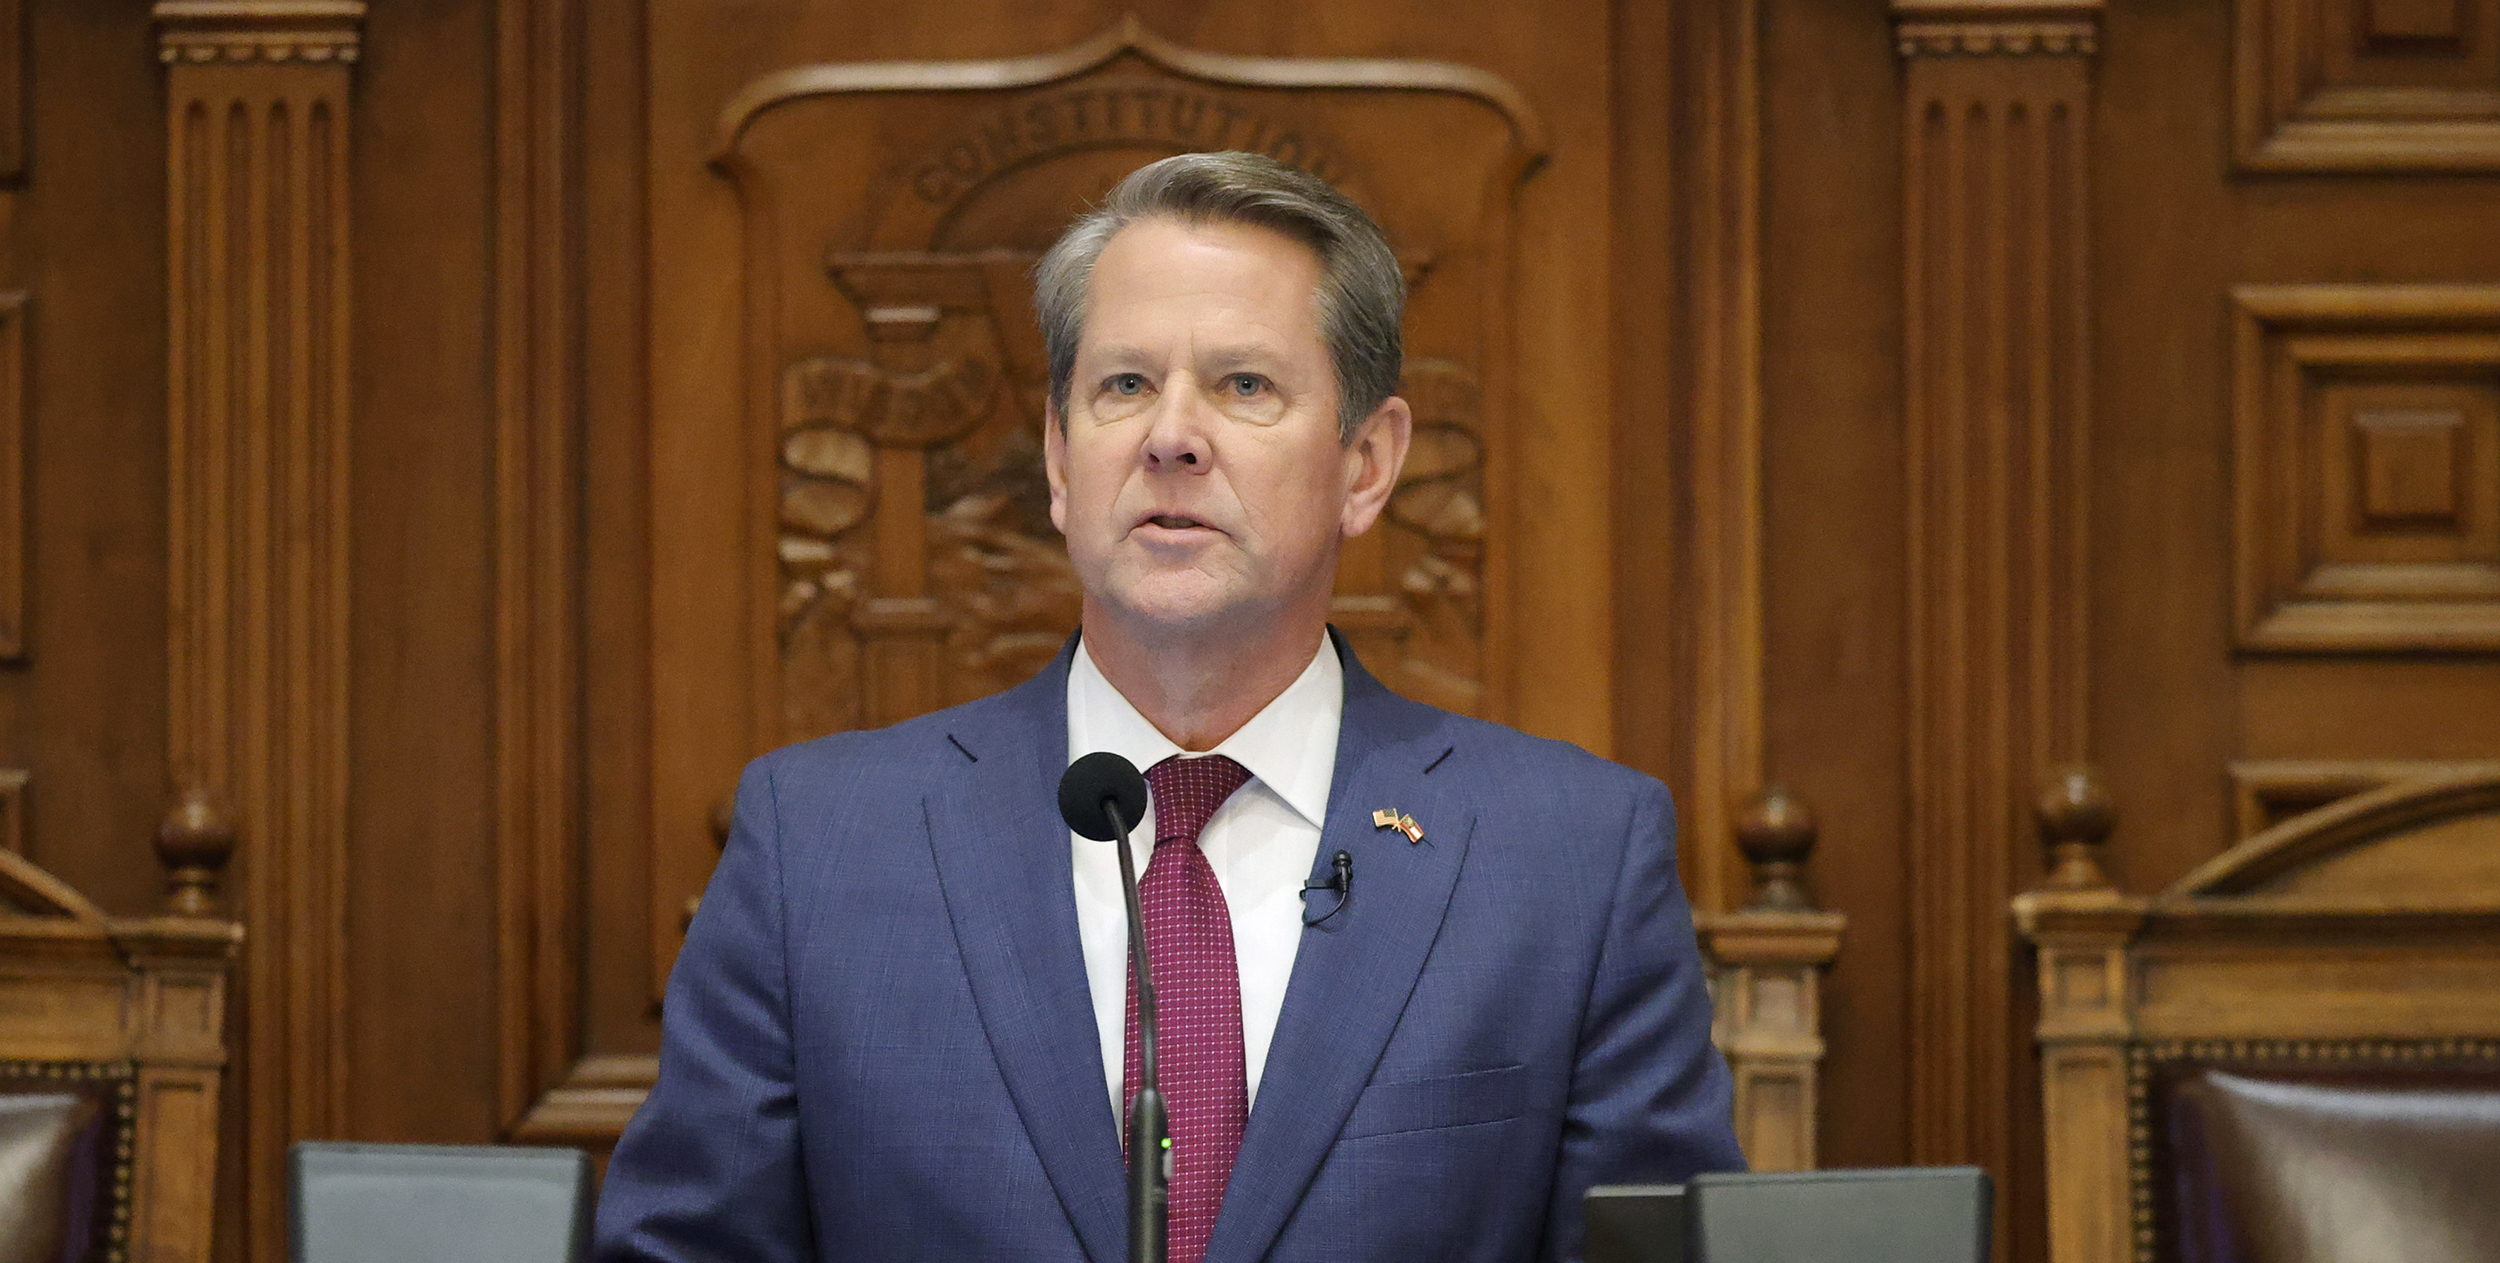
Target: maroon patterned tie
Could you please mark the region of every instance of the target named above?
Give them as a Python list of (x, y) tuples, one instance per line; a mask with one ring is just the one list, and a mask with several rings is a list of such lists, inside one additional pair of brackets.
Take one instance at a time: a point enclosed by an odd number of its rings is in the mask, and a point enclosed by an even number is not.
[[(1169, 1194), (1168, 1260), (1172, 1263), (1201, 1263), (1243, 1134), (1248, 1109), (1238, 970), (1228, 908), (1211, 865), (1197, 845), (1200, 832), (1217, 809), (1251, 777), (1246, 767), (1221, 756), (1168, 758), (1148, 770), (1157, 841), (1139, 888), (1151, 968), (1156, 987), (1159, 1042), (1159, 1086), (1167, 1101), (1174, 1158)], [(1140, 1084), (1141, 1042), (1133, 974), (1128, 995), (1122, 1119)]]

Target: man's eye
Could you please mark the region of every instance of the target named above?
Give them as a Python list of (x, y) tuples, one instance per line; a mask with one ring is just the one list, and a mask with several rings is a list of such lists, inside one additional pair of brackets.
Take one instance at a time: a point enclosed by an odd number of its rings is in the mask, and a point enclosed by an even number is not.
[(1146, 386), (1145, 380), (1141, 374), (1133, 373), (1115, 374), (1106, 381), (1106, 388), (1114, 394), (1132, 396), (1142, 393)]
[(1248, 373), (1237, 373), (1229, 376), (1226, 381), (1227, 388), (1239, 397), (1248, 397), (1256, 395), (1263, 387), (1264, 381), (1256, 375)]

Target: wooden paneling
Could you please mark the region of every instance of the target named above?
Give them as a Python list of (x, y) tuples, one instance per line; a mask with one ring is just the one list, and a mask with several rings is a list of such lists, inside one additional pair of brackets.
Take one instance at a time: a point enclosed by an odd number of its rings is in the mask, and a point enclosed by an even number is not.
[(2242, 286), (2234, 291), (2237, 597), (2242, 644), (2248, 648), (2325, 651), (2500, 648), (2500, 286), (2308, 286)]
[(245, 1235), (263, 1253), (282, 1242), (282, 1151), (293, 1138), (342, 1132), (348, 1116), (346, 952), (349, 303), (349, 81), (363, 5), (322, 0), (236, 7), (169, 0), (156, 6), (168, 101), (169, 380), (171, 757), (176, 777), (229, 801), (251, 845), (241, 905), (257, 930), (245, 952), (246, 1073), (244, 1165), (252, 1192)]
[(21, 187), (7, 191), (9, 279), (29, 294), (27, 359), (26, 659), (0, 673), (0, 707), (15, 715), (13, 762), (33, 772), (26, 837), (28, 855), (114, 912), (153, 907), (162, 890), (146, 848), (166, 794), (166, 543), (165, 102), (146, 5), (28, 4), (28, 71), (30, 155)]
[(1910, 1013), (1910, 1152), (1921, 1163), (1976, 1162), (2000, 1173), (2011, 1211), (1999, 1217), (2001, 1244), (2024, 1232), (2029, 1157), (2017, 1127), (2017, 1092), (2025, 1081), (2011, 938), (2001, 907), (2025, 882), (2029, 789), (2043, 768), (2088, 750), (2087, 523), (2089, 480), (2088, 275), (2089, 55), (2097, 45), (2098, 5), (1893, 6), (1907, 70), (1903, 144), (1908, 545)]
[(353, 673), (351, 839), (346, 887), (351, 1005), (345, 1033), (351, 1107), (334, 1138), (418, 1142), (487, 1141), (503, 1123), (501, 1077), (498, 739), (497, 377), (495, 282), (495, 14), (482, 5), (373, 5), (354, 75), (355, 189), (351, 664)]
[(1822, 989), (1827, 1056), (1822, 1069), (1820, 1160), (1826, 1166), (1885, 1166), (1909, 1161), (1907, 1103), (1908, 924), (1903, 802), (1907, 705), (1903, 640), (1905, 516), (1901, 372), (1900, 72), (1889, 14), (1879, 7), (1781, 0), (1765, 6), (1764, 305), (1764, 710), (1768, 772), (1817, 806), (1821, 840), (1811, 870), (1824, 905), (1848, 913), (1851, 932)]
[(26, 520), (27, 352), (28, 295), (23, 290), (0, 291), (0, 662), (22, 659), (26, 652), (26, 619), (27, 524)]
[(2304, 813), (2314, 811), (2353, 796), (2409, 780), (2466, 775), (2500, 769), (2500, 764), (2468, 761), (2311, 759), (2234, 761), (2229, 768), (2234, 791), (2235, 838), (2246, 839)]
[(2233, 106), (2235, 154), (2242, 166), (2263, 171), (2500, 170), (2500, 0), (2234, 0), (2237, 36), (2233, 49)]
[[(2011, 1260), (2044, 1250), (2029, 1012), (2086, 1013), (2103, 974), (2013, 955), (1999, 897), (2032, 881), (2028, 789), (2043, 764), (2093, 747), (2122, 811), (2102, 857), (2118, 889), (2159, 888), (2257, 827), (2424, 770), (2490, 760), (2500, 734), (2488, 615), (2494, 485), (2487, 291), (2500, 283), (2500, 187), (2487, 156), (2491, 0), (1899, 4), (1149, 0), (772, 2), (509, 0), (164, 5), (172, 66), (159, 69), (144, 7), (29, 3), (23, 164), (1, 192), (0, 291), (24, 291), (21, 656), (0, 669), (0, 765), (30, 769), (23, 846), (114, 909), (154, 906), (157, 876), (141, 854), (168, 771), (220, 759), (246, 828), (237, 881), (255, 928), (238, 1027), (262, 1254), (279, 1138), (606, 1140), (653, 1073), (656, 983), (715, 848), (714, 808), (745, 757), (797, 734), (877, 721), (1009, 682), (1057, 644), (1071, 594), (1048, 530), (1017, 523), (1015, 441), (1035, 424), (1020, 267), (1076, 202), (1134, 158), (1236, 139), (1299, 152), (1382, 211), (1416, 281), (1413, 394), (1439, 428), (1389, 530), (1352, 554), (1340, 616), (1403, 688), (1626, 759), (1676, 788), (1687, 887), (1705, 911), (1742, 901), (1735, 804), (1774, 774), (1821, 810), (1813, 883), (1851, 930), (1821, 989), (1820, 1160), (1836, 1166), (1979, 1157), (2000, 1175)], [(226, 163), (291, 107), (353, 80), (332, 117), (355, 175), (333, 237), (258, 255), (290, 167)], [(781, 71), (973, 61), (1027, 69), (1020, 88), (801, 94), (758, 114), (719, 166), (722, 111)], [(275, 335), (308, 324), (316, 250), (350, 259), (351, 348)], [(2099, 1098), (2124, 1064), (2059, 1044), (2046, 1061), (2048, 1115)], [(1508, 85), (1476, 94), (1319, 86), (1423, 62)], [(961, 435), (905, 434), (897, 400), (975, 416)], [(245, 129), (185, 132), (187, 100), (245, 103)], [(286, 411), (345, 381), (346, 428)], [(1081, 128), (1125, 147), (1067, 152)]]
[(0, 182), (24, 177), (28, 131), (26, 113), (28, 79), (25, 56), (28, 21), (23, 0), (0, 0)]

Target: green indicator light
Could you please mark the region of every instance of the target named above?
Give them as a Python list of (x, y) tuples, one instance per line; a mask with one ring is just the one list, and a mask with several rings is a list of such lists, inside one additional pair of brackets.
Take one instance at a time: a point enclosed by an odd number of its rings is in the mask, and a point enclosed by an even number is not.
[(1162, 1140), (1162, 1147), (1166, 1149), (1171, 1148), (1172, 1144), (1171, 1138), (1167, 1137)]

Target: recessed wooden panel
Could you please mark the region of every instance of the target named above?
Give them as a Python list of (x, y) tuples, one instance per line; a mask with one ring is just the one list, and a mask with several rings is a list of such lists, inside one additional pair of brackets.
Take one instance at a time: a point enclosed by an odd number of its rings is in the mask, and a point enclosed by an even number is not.
[(2364, 0), (2362, 30), (2364, 51), (2395, 52), (2408, 46), (2426, 44), (2452, 51), (2461, 45), (2467, 31), (2467, 0)]
[(2307, 812), (2399, 782), (2500, 771), (2500, 764), (2487, 762), (2424, 760), (2252, 760), (2232, 763), (2229, 772), (2234, 790), (2235, 837), (2242, 840)]
[(2500, 0), (2238, 0), (2234, 79), (2237, 158), (2244, 167), (2261, 170), (2487, 170), (2500, 168)]
[(2235, 555), (2242, 644), (2244, 648), (2315, 650), (2480, 649), (2500, 647), (2500, 286), (2292, 286), (2240, 288), (2235, 388), (2238, 417)]
[(2466, 409), (2434, 408), (2357, 409), (2350, 416), (2355, 446), (2356, 529), (2365, 532), (2453, 532), (2459, 524), (2459, 506), (2467, 492), (2458, 485), (2465, 468)]

